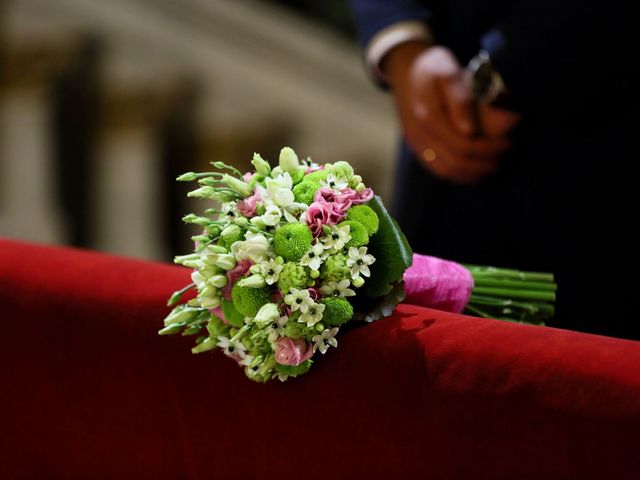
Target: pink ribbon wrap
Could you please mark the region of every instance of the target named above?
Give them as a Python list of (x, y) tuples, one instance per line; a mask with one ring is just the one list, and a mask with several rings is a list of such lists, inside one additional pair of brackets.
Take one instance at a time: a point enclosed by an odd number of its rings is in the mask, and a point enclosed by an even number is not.
[(417, 254), (413, 254), (413, 264), (404, 272), (404, 278), (406, 297), (405, 302), (439, 310), (457, 313), (461, 313), (467, 304), (474, 286), (474, 282), (470, 272), (460, 264), (434, 257)]

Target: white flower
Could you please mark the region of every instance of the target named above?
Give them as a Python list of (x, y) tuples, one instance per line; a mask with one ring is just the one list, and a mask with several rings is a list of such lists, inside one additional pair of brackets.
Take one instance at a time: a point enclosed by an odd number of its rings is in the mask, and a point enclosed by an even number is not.
[(324, 296), (332, 296), (343, 297), (354, 296), (356, 295), (355, 291), (349, 288), (351, 282), (347, 279), (344, 279), (338, 282), (331, 281), (326, 284), (321, 286), (320, 291)]
[(346, 180), (337, 177), (333, 173), (328, 175), (327, 175), (326, 179), (322, 180), (320, 183), (321, 186), (330, 188), (336, 191), (341, 191), (348, 187), (348, 183)]
[(238, 341), (231, 342), (229, 337), (219, 336), (217, 346), (223, 349), (224, 353), (228, 356), (233, 355), (237, 355), (241, 358), (244, 358), (246, 355), (246, 349), (242, 343)]
[(350, 230), (350, 226), (346, 225), (342, 227), (334, 226), (330, 227), (332, 232), (320, 238), (320, 240), (323, 244), (325, 249), (336, 250), (341, 250), (347, 242), (351, 239)]
[(300, 290), (292, 287), (289, 294), (285, 295), (284, 299), (285, 303), (291, 307), (291, 311), (295, 312), (295, 311), (299, 310), (303, 313), (306, 313), (311, 305), (314, 305), (314, 301), (310, 297), (310, 292), (306, 289)]
[(326, 353), (329, 346), (337, 347), (337, 341), (335, 336), (338, 332), (339, 328), (335, 327), (331, 329), (327, 329), (323, 330), (320, 334), (314, 336), (312, 340), (314, 343), (313, 349), (314, 353), (319, 349), (322, 354)]
[(306, 204), (294, 202), (283, 208), (284, 216), (287, 222), (291, 223), (306, 222), (306, 211), (308, 210), (308, 206)]
[(289, 319), (286, 315), (281, 317), (276, 321), (272, 322), (271, 324), (266, 327), (268, 332), (267, 338), (269, 342), (273, 343), (280, 337), (284, 336), (284, 329)]
[(259, 264), (259, 270), (268, 285), (272, 285), (278, 281), (279, 275), (283, 268), (283, 265), (279, 263), (274, 259), (269, 259)]
[(239, 194), (243, 197), (247, 197), (252, 194), (252, 190), (249, 184), (243, 181), (231, 176), (225, 173), (222, 177), (222, 182), (226, 183), (229, 187), (231, 189)]
[(352, 278), (356, 278), (361, 274), (367, 277), (370, 277), (370, 271), (368, 266), (375, 262), (375, 258), (371, 255), (366, 253), (368, 248), (364, 247), (357, 248), (355, 247), (351, 247), (348, 254), (349, 256), (346, 263), (351, 270)]
[(267, 207), (264, 214), (259, 217), (265, 225), (269, 226), (273, 226), (277, 225), (280, 221), (282, 217), (282, 212), (280, 208), (276, 205), (274, 203), (270, 203)]
[(280, 316), (278, 308), (276, 304), (272, 303), (268, 303), (263, 305), (257, 313), (254, 319), (254, 322), (258, 327), (263, 328), (272, 323), (278, 320)]
[(308, 327), (312, 327), (319, 322), (322, 318), (324, 310), (326, 306), (323, 304), (318, 304), (314, 303), (308, 307), (307, 312), (304, 313), (298, 318), (298, 322), (305, 323)]
[(219, 220), (233, 220), (238, 214), (236, 209), (237, 201), (230, 201), (228, 202), (222, 203), (220, 212), (222, 212), (219, 217)]
[(255, 358), (253, 355), (247, 354), (246, 354), (243, 359), (239, 362), (240, 365), (250, 367), (253, 362)]
[(293, 182), (290, 174), (285, 172), (274, 178), (267, 177), (265, 180), (266, 188), (266, 196), (276, 205), (280, 207), (285, 207), (294, 202), (294, 195), (292, 191)]
[(261, 234), (255, 234), (251, 232), (247, 232), (245, 235), (246, 241), (242, 241), (234, 242), (231, 247), (232, 253), (238, 262), (239, 261), (248, 259), (255, 263), (260, 263), (266, 258), (270, 250), (270, 246), (269, 242), (265, 236)]
[(300, 265), (304, 266), (308, 266), (311, 270), (318, 271), (323, 261), (326, 257), (322, 243), (317, 243), (311, 247), (311, 249), (300, 259)]

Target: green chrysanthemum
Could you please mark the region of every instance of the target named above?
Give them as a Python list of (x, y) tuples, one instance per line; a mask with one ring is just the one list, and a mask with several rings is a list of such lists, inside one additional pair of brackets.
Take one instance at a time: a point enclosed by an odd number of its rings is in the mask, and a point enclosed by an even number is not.
[(278, 277), (278, 287), (283, 294), (289, 293), (290, 289), (293, 288), (301, 289), (306, 288), (308, 279), (306, 268), (293, 262), (288, 262), (283, 265), (283, 268)]
[(271, 300), (270, 292), (267, 286), (260, 288), (242, 287), (236, 283), (232, 289), (232, 293), (233, 305), (240, 314), (250, 317), (254, 317), (263, 305), (267, 303)]
[(235, 231), (229, 235), (224, 236), (220, 236), (217, 244), (223, 247), (229, 251), (231, 250), (231, 245), (237, 241), (241, 241), (244, 240), (244, 232), (240, 228)]
[(346, 265), (347, 257), (341, 253), (337, 253), (329, 256), (325, 261), (321, 267), (320, 272), (320, 278), (326, 282), (339, 282), (339, 281), (350, 277), (350, 268)]
[(221, 308), (225, 318), (228, 322), (232, 326), (240, 328), (244, 325), (244, 317), (235, 307), (233, 302), (229, 301), (223, 299)]
[(305, 204), (310, 205), (313, 201), (314, 196), (316, 191), (320, 188), (320, 183), (316, 180), (306, 180), (306, 179), (300, 183), (293, 188), (294, 197), (296, 202)]
[(313, 237), (310, 230), (305, 224), (299, 223), (291, 223), (283, 226), (277, 231), (274, 237), (273, 244), (274, 250), (276, 254), (282, 257), (287, 261), (298, 262), (310, 248)]
[(308, 174), (304, 177), (304, 181), (316, 181), (320, 182), (321, 180), (325, 180), (327, 176), (331, 173), (330, 170), (326, 169), (321, 169), (323, 170), (317, 170)]
[(291, 365), (286, 365), (276, 364), (276, 370), (281, 374), (287, 376), (295, 377), (302, 374), (306, 373), (310, 368), (313, 360), (309, 359), (299, 365), (295, 366)]
[(353, 307), (349, 302), (343, 299), (334, 297), (326, 297), (321, 300), (321, 303), (325, 305), (326, 307), (323, 313), (322, 321), (326, 324), (332, 326), (338, 326), (343, 324), (352, 318), (353, 314)]
[(377, 215), (373, 209), (366, 205), (357, 205), (350, 208), (347, 212), (346, 217), (348, 221), (356, 221), (362, 224), (365, 228), (369, 236), (372, 235), (378, 231), (379, 225), (379, 220)]
[(306, 338), (310, 339), (313, 335), (318, 334), (314, 327), (308, 327), (306, 324), (298, 322), (297, 319), (300, 317), (299, 312), (294, 312), (289, 321), (286, 325), (284, 329), (284, 335), (291, 338), (295, 339), (302, 338)]
[(357, 221), (352, 220), (348, 220), (340, 223), (338, 226), (341, 227), (348, 225), (350, 227), (350, 231), (351, 239), (345, 245), (347, 248), (352, 247), (357, 247), (362, 246), (368, 244), (369, 240), (369, 235), (367, 234), (367, 230), (363, 224)]

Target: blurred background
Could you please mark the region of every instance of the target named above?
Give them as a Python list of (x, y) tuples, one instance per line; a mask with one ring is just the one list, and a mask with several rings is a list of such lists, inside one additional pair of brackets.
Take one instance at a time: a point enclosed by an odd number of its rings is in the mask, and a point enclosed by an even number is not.
[(221, 160), (247, 170), (254, 150), (275, 164), (281, 146), (291, 145), (301, 157), (311, 156), (316, 162), (350, 161), (370, 185), (388, 201), (392, 182), (396, 127), (389, 99), (367, 79), (345, 1), (171, 0), (0, 0), (0, 235), (42, 243), (74, 245), (128, 256), (165, 261), (191, 250), (190, 229), (180, 221), (183, 214), (205, 210), (205, 202), (185, 198), (190, 186), (173, 181), (178, 174), (192, 170), (208, 171), (208, 162)]

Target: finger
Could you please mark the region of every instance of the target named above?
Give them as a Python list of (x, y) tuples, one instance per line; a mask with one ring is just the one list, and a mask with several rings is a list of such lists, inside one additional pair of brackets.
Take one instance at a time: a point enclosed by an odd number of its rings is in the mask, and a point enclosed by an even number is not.
[(521, 119), (520, 115), (514, 112), (484, 104), (478, 105), (478, 117), (482, 131), (486, 136), (493, 137), (503, 137), (507, 135), (517, 126)]
[(495, 172), (498, 164), (498, 159), (495, 157), (477, 157), (473, 158), (465, 157), (452, 150), (446, 143), (442, 142), (436, 137), (432, 136), (427, 141), (426, 146), (421, 149), (418, 153), (425, 166), (439, 176), (453, 181), (464, 182), (475, 181), (485, 177)]
[(469, 89), (464, 80), (462, 71), (458, 71), (451, 75), (440, 77), (438, 85), (442, 92), (442, 97), (444, 101), (444, 109), (445, 113), (449, 118), (452, 125), (462, 134), (466, 136), (470, 136), (477, 132), (478, 128), (475, 110), (475, 103), (472, 97)]

